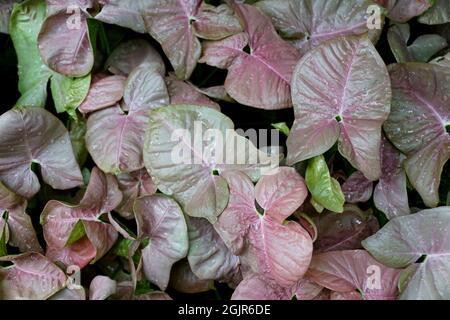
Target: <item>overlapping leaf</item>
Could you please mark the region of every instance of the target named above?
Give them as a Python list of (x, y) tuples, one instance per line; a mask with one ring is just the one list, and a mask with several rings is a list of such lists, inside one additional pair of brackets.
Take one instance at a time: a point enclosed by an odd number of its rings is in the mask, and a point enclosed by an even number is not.
[[(439, 207), (439, 208), (424, 210), (415, 214), (394, 218), (374, 235), (364, 241), (363, 246), (379, 261), (388, 266), (396, 268), (408, 267), (403, 277), (401, 299), (450, 299), (450, 290), (448, 286), (450, 271), (450, 249), (449, 245), (450, 211), (450, 207)], [(425, 258), (423, 262), (416, 263), (421, 256)]]
[(310, 268), (307, 274), (308, 278), (329, 289), (342, 293), (349, 293), (358, 290), (364, 299), (371, 300), (396, 300), (398, 293), (397, 283), (402, 270), (387, 267), (379, 263), (367, 252), (363, 250), (345, 250), (323, 253), (313, 256)]
[(409, 24), (397, 24), (390, 27), (388, 33), (388, 40), (393, 53), (399, 63), (416, 61), (421, 62), (428, 62), (430, 58), (442, 49), (448, 46), (446, 39), (439, 35), (435, 34), (428, 34), (418, 37), (411, 45), (407, 46), (408, 41), (410, 37), (410, 28)]
[(66, 276), (62, 270), (45, 257), (37, 253), (29, 253), (21, 255), (0, 257), (0, 261), (5, 262), (12, 262), (12, 266), (5, 268), (0, 268), (0, 298), (6, 300), (40, 300), (48, 298), (58, 291), (65, 287)]
[(52, 0), (47, 0), (47, 17), (41, 28), (38, 41), (39, 46), (39, 50), (43, 60), (48, 67), (58, 73), (68, 76), (75, 77), (79, 77), (87, 75), (91, 70), (94, 64), (94, 58), (93, 49), (90, 40), (87, 21), (88, 15), (86, 10), (90, 7), (89, 5), (92, 1), (75, 0), (60, 2), (56, 2)]
[(383, 137), (381, 149), (381, 155), (382, 173), (379, 182), (375, 188), (373, 197), (375, 206), (385, 214), (390, 219), (397, 216), (409, 214), (410, 210), (408, 202), (407, 186), (406, 175), (403, 166), (405, 156), (397, 150)]
[(367, 179), (360, 171), (356, 171), (351, 175), (347, 179), (342, 186), (342, 191), (345, 196), (345, 200), (350, 203), (366, 202), (371, 198), (373, 189), (373, 182)]
[(419, 193), (427, 206), (432, 207), (438, 205), (438, 190), (442, 169), (449, 156), (449, 149), (450, 137), (446, 131), (446, 127), (450, 120), (450, 70), (433, 64), (409, 63), (392, 65), (389, 70), (391, 76), (393, 95), (391, 112), (384, 126), (388, 139), (407, 156), (404, 166), (410, 182)]
[(92, 172), (89, 184), (83, 197), (78, 205), (72, 205), (53, 200), (49, 201), (46, 205), (41, 215), (41, 223), (43, 226), (44, 235), (47, 245), (47, 256), (54, 261), (59, 261), (67, 265), (76, 265), (83, 267), (93, 260), (97, 260), (101, 257), (110, 249), (117, 239), (118, 236), (116, 230), (109, 224), (104, 222), (99, 219), (102, 214), (109, 212), (118, 206), (122, 199), (122, 195), (118, 188), (117, 180), (112, 175), (106, 175), (95, 167)]
[(13, 193), (0, 182), (0, 217), (7, 227), (8, 231), (8, 239), (4, 242), (17, 247), (23, 252), (41, 252), (42, 249), (39, 243), (31, 220), (25, 211), (27, 204), (26, 200), (19, 196)]
[(169, 282), (171, 268), (174, 263), (187, 256), (189, 244), (187, 226), (181, 209), (173, 199), (162, 195), (154, 195), (152, 196), (145, 196), (136, 200), (134, 208), (140, 237), (144, 236), (149, 238), (149, 244), (142, 251), (144, 273), (149, 280), (157, 285), (163, 290), (165, 290)]
[[(248, 270), (244, 280), (255, 275), (261, 278), (263, 282), (273, 283), (275, 287), (289, 288), (299, 281), (308, 268), (312, 251), (312, 241), (308, 233), (297, 223), (293, 221), (283, 221), (306, 199), (307, 191), (303, 179), (293, 168), (281, 167), (275, 176), (268, 175), (262, 177), (255, 188), (250, 179), (242, 172), (225, 172), (223, 175), (227, 181), (230, 191), (230, 199), (226, 210), (220, 215), (215, 227), (227, 246), (231, 249), (234, 254), (241, 256), (241, 262)], [(259, 214), (255, 205), (255, 198), (261, 201), (260, 205), (265, 207), (264, 215)], [(281, 202), (290, 204), (285, 208), (275, 205)], [(277, 181), (274, 186), (270, 186), (273, 180)]]
[(362, 249), (361, 241), (374, 234), (379, 228), (378, 222), (370, 211), (364, 212), (354, 205), (347, 204), (342, 213), (338, 214), (331, 212), (325, 212), (317, 215), (312, 218), (317, 228), (318, 235), (317, 239), (314, 243), (314, 253), (344, 250)]
[(274, 160), (259, 150), (249, 141), (235, 132), (233, 124), (231, 120), (219, 112), (210, 108), (190, 105), (177, 105), (160, 108), (150, 113), (150, 125), (147, 131), (144, 147), (144, 158), (145, 166), (154, 180), (159, 190), (166, 194), (174, 196), (176, 200), (180, 202), (186, 214), (195, 217), (203, 217), (215, 223), (216, 218), (226, 207), (228, 200), (228, 190), (225, 180), (220, 176), (215, 175), (215, 170), (220, 174), (227, 170), (239, 170), (247, 172), (255, 180), (266, 170), (270, 168)]
[(355, 1), (337, 0), (332, 1), (320, 0), (289, 0), (285, 1), (269, 0), (262, 0), (255, 5), (265, 12), (271, 18), (274, 25), (286, 39), (290, 40), (304, 54), (311, 49), (323, 42), (340, 36), (355, 35), (360, 35), (369, 32), (367, 20), (367, 15), (369, 7), (375, 3), (371, 0), (359, 0)]
[(144, 136), (149, 116), (149, 111), (154, 108), (169, 104), (169, 98), (163, 77), (155, 70), (151, 68), (146, 64), (142, 64), (132, 72), (127, 80), (122, 107), (118, 105), (95, 112), (88, 118), (86, 138), (86, 144), (89, 152), (98, 166), (105, 172), (116, 173), (129, 173), (143, 168), (142, 152)]
[(233, 12), (226, 7), (226, 5), (216, 8), (210, 5), (203, 4), (201, 0), (170, 0), (164, 1), (156, 0), (152, 0), (147, 2), (142, 12), (147, 30), (161, 45), (164, 51), (174, 68), (177, 77), (184, 80), (189, 78), (193, 71), (201, 54), (201, 45), (198, 37), (209, 39), (220, 39), (239, 32), (241, 27), (237, 19), (233, 16)]
[[(279, 109), (291, 107), (290, 86), (291, 78), (294, 67), (300, 57), (295, 47), (280, 38), (271, 24), (270, 19), (255, 7), (248, 5), (235, 5), (234, 8), (244, 26), (244, 32), (231, 36), (220, 41), (206, 42), (203, 47), (203, 55), (200, 61), (221, 68), (228, 69), (228, 74), (224, 84), (229, 95), (239, 103), (263, 109)], [(249, 54), (245, 50), (247, 45), (249, 49)]]

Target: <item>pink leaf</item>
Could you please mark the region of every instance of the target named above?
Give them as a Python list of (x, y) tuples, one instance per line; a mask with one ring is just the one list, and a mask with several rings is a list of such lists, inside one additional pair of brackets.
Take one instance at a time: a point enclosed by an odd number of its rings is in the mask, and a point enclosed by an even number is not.
[(438, 191), (441, 173), (444, 165), (449, 157), (450, 137), (446, 130), (446, 126), (450, 120), (450, 113), (448, 107), (450, 87), (450, 69), (432, 64), (420, 63), (392, 64), (389, 69), (391, 77), (393, 94), (391, 112), (384, 126), (385, 133), (394, 146), (407, 156), (404, 166), (410, 182), (420, 195), (427, 206), (433, 207), (438, 204)]
[(220, 111), (220, 106), (205, 95), (197, 88), (191, 83), (179, 80), (172, 74), (168, 74), (170, 75), (165, 79), (167, 86), (168, 91), (170, 98), (170, 103), (174, 105), (177, 104), (190, 104), (209, 107)]
[(3, 300), (42, 300), (48, 298), (60, 290), (65, 286), (66, 278), (64, 272), (42, 255), (37, 253), (30, 253), (21, 255), (0, 257), (0, 261), (4, 261), (13, 262), (12, 266), (5, 268), (0, 268), (0, 298)]
[(251, 276), (246, 278), (238, 285), (233, 294), (231, 298), (233, 300), (291, 300), (293, 295), (292, 290), (284, 288), (275, 284), (270, 283), (266, 281), (262, 278), (257, 276)]
[(344, 208), (344, 212), (340, 214), (336, 214), (332, 212), (323, 213), (313, 218), (318, 230), (318, 236), (314, 246), (315, 252), (324, 252), (341, 250), (362, 249), (361, 241), (377, 232), (379, 228), (376, 218), (370, 212), (362, 212), (357, 206), (347, 204)]
[(404, 161), (406, 157), (396, 149), (383, 137), (381, 149), (381, 156), (382, 174), (378, 183), (374, 191), (374, 201), (376, 208), (384, 212), (389, 219), (399, 216), (409, 214), (410, 210), (408, 202), (407, 186), (406, 175), (403, 167)]
[(255, 194), (256, 200), (269, 216), (281, 223), (283, 221), (288, 217), (303, 203), (307, 196), (308, 192), (303, 178), (298, 174), (294, 168), (282, 167), (263, 176), (259, 181), (255, 189)]
[(61, 121), (47, 111), (41, 108), (12, 109), (0, 116), (0, 180), (12, 191), (26, 198), (30, 198), (39, 191), (40, 185), (37, 176), (31, 169), (31, 163), (39, 163), (43, 180), (55, 189), (69, 189), (82, 185), (83, 181), (79, 167), (75, 159), (68, 133)]
[(381, 126), (388, 116), (390, 107), (391, 93), (388, 74), (383, 61), (367, 36), (355, 37), (338, 38), (325, 43), (312, 50), (301, 59), (294, 72), (292, 83), (292, 92), (295, 114), (295, 121), (287, 142), (288, 150), (287, 162), (291, 164), (322, 154), (330, 148), (339, 140), (339, 151), (353, 166), (359, 170), (370, 180), (377, 180), (381, 173), (379, 152), (381, 140)]
[(322, 1), (312, 0), (287, 0), (283, 1), (271, 0), (266, 0), (257, 2), (256, 6), (269, 16), (270, 16), (275, 27), (280, 31), (281, 35), (292, 42), (304, 54), (313, 48), (324, 42), (338, 37), (352, 35), (360, 35), (369, 32), (366, 12), (373, 3), (371, 0), (357, 0), (349, 2), (345, 0)]
[(117, 289), (117, 285), (116, 281), (111, 279), (111, 278), (104, 276), (97, 276), (91, 281), (89, 289), (89, 300), (105, 300), (111, 295), (115, 293)]
[(133, 205), (136, 198), (147, 195), (152, 195), (157, 192), (157, 188), (153, 181), (151, 177), (145, 169), (141, 169), (130, 173), (122, 173), (117, 176), (119, 188), (122, 192), (123, 196), (122, 202), (116, 210), (118, 212), (125, 218), (132, 218), (134, 214), (133, 213)]
[[(74, 264), (83, 267), (87, 264), (94, 258), (97, 260), (101, 257), (110, 249), (117, 239), (118, 235), (114, 228), (110, 225), (101, 221), (99, 218), (102, 213), (106, 213), (118, 206), (122, 199), (122, 196), (118, 188), (116, 179), (110, 175), (106, 175), (96, 168), (94, 168), (85, 194), (79, 205), (71, 205), (53, 200), (49, 201), (42, 212), (41, 217), (45, 239), (47, 243), (47, 255), (54, 261), (60, 261), (68, 265)], [(77, 231), (77, 238), (71, 240), (74, 229)], [(83, 232), (81, 234), (79, 228), (82, 228)], [(69, 240), (74, 242), (69, 244)]]
[[(298, 223), (291, 221), (281, 224), (279, 220), (274, 220), (270, 214), (259, 215), (255, 206), (254, 189), (250, 179), (243, 173), (230, 171), (223, 173), (230, 189), (230, 199), (227, 207), (214, 226), (222, 238), (235, 254), (242, 256), (241, 262), (254, 273), (282, 287), (288, 287), (299, 281), (307, 269), (310, 261), (312, 250), (312, 241), (309, 235)], [(299, 194), (298, 198), (304, 198), (304, 194)], [(275, 190), (274, 196), (278, 195)]]
[(115, 105), (118, 102), (122, 99), (123, 95), (126, 78), (122, 76), (107, 76), (93, 81), (89, 90), (88, 94), (86, 98), (83, 102), (78, 108), (80, 112), (85, 113), (91, 112)]
[[(228, 68), (228, 73), (225, 83), (225, 87), (230, 96), (240, 103), (251, 106), (264, 109), (282, 109), (291, 107), (290, 86), (292, 73), (300, 55), (294, 47), (280, 38), (273, 27), (269, 18), (253, 6), (235, 4), (234, 9), (244, 25), (244, 32), (216, 42), (205, 42), (203, 49), (203, 55), (200, 61), (221, 68)], [(250, 53), (243, 51), (248, 42)]]
[(86, 13), (81, 12), (78, 20), (73, 25), (69, 23), (73, 20), (72, 14), (65, 6), (62, 10), (57, 12), (52, 15), (47, 16), (38, 38), (39, 49), (43, 60), (52, 70), (64, 75), (74, 77), (79, 77), (87, 75), (91, 70), (94, 64), (94, 57), (88, 30)]
[(347, 251), (337, 251), (324, 253), (313, 256), (310, 268), (307, 274), (308, 278), (321, 285), (334, 291), (347, 293), (348, 292), (358, 290), (362, 295), (364, 299), (373, 300), (393, 300), (397, 298), (398, 293), (397, 282), (402, 270), (389, 268), (379, 263), (364, 250), (349, 250)]
[(186, 256), (188, 252), (188, 237), (187, 228), (183, 213), (177, 203), (171, 198), (161, 195), (154, 195), (152, 196), (145, 196), (136, 200), (134, 207), (138, 228), (139, 237), (148, 237), (150, 241), (148, 245), (142, 250), (143, 264), (143, 269), (147, 279), (159, 286), (164, 291), (168, 284), (172, 265)]
[(373, 189), (373, 182), (367, 179), (360, 171), (356, 171), (346, 180), (342, 186), (342, 190), (344, 194), (346, 201), (350, 203), (366, 202), (371, 198)]
[[(169, 98), (163, 77), (156, 71), (144, 64), (134, 70), (127, 80), (124, 96), (124, 104), (122, 108), (116, 106), (95, 112), (88, 118), (86, 138), (87, 149), (96, 163), (104, 172), (115, 173), (127, 173), (139, 170), (144, 166), (142, 156), (143, 142), (150, 109), (168, 104)], [(126, 114), (124, 110), (129, 110)]]
[(140, 39), (135, 40), (132, 40), (121, 43), (112, 53), (106, 62), (105, 67), (112, 73), (116, 75), (129, 76), (133, 70), (139, 66), (144, 64), (148, 65), (148, 68), (152, 68), (158, 71), (162, 75), (166, 74), (165, 65), (160, 55), (147, 41)]

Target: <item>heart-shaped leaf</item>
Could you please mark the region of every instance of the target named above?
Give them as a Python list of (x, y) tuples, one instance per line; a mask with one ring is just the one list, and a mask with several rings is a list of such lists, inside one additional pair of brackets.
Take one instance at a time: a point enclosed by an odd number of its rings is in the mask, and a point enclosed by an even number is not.
[(295, 114), (295, 121), (287, 142), (288, 150), (287, 163), (292, 164), (321, 154), (330, 149), (339, 139), (339, 151), (353, 166), (359, 170), (370, 180), (377, 180), (381, 173), (379, 152), (381, 139), (381, 126), (388, 116), (390, 108), (391, 93), (389, 77), (383, 61), (367, 36), (338, 38), (325, 43), (308, 52), (299, 62), (294, 72), (292, 83), (292, 92)]
[(446, 130), (446, 126), (450, 121), (449, 105), (450, 97), (450, 69), (431, 64), (413, 63), (391, 65), (389, 69), (391, 77), (393, 94), (391, 113), (384, 125), (385, 132), (390, 141), (402, 152), (407, 156), (404, 166), (410, 182), (419, 193), (427, 206), (432, 207), (438, 205), (438, 190), (442, 169), (449, 157), (450, 137)]
[(69, 1), (65, 4), (61, 3), (47, 11), (47, 17), (41, 29), (38, 40), (40, 54), (43, 60), (48, 67), (56, 72), (67, 76), (76, 77), (81, 77), (87, 75), (91, 70), (94, 64), (94, 57), (93, 50), (89, 36), (89, 32), (87, 22), (87, 16), (83, 10), (88, 8), (79, 5), (84, 3), (84, 1), (75, 0)]
[(398, 292), (397, 283), (402, 270), (387, 267), (379, 263), (371, 257), (369, 253), (363, 250), (345, 250), (323, 253), (313, 256), (310, 267), (307, 274), (308, 278), (321, 285), (334, 291), (346, 293), (358, 290), (364, 299), (371, 300), (393, 300), (397, 298)]
[(143, 168), (142, 152), (144, 136), (149, 116), (149, 111), (153, 108), (169, 104), (169, 98), (163, 77), (156, 71), (143, 64), (132, 72), (127, 81), (124, 96), (124, 103), (123, 107), (116, 106), (95, 112), (88, 118), (86, 138), (87, 149), (100, 169), (105, 172), (113, 173), (132, 172)]
[(122, 199), (122, 195), (118, 188), (117, 180), (112, 175), (106, 175), (95, 167), (92, 172), (89, 184), (83, 197), (78, 205), (71, 205), (53, 200), (49, 201), (46, 205), (41, 215), (41, 223), (43, 226), (44, 235), (47, 245), (47, 256), (54, 261), (60, 261), (67, 265), (77, 264), (80, 268), (85, 266), (94, 259), (97, 260), (101, 257), (110, 249), (117, 239), (118, 236), (116, 231), (111, 225), (101, 221), (99, 218), (102, 213), (108, 213), (119, 205)]
[(258, 149), (249, 141), (235, 132), (233, 122), (221, 113), (210, 108), (188, 105), (173, 105), (152, 111), (150, 117), (150, 125), (147, 131), (144, 147), (144, 158), (145, 166), (154, 180), (158, 188), (165, 194), (172, 195), (182, 206), (186, 214), (195, 217), (205, 217), (213, 223), (226, 206), (228, 199), (228, 189), (224, 180), (221, 176), (216, 176), (215, 172), (221, 173), (228, 170), (239, 170), (247, 172), (256, 181), (260, 175), (270, 168), (275, 159), (269, 157)]
[[(215, 227), (224, 241), (234, 254), (240, 255), (242, 264), (250, 270), (250, 274), (258, 275), (275, 284), (286, 288), (292, 286), (301, 278), (308, 268), (312, 251), (312, 241), (308, 233), (295, 221), (283, 222), (295, 209), (283, 211), (278, 211), (272, 206), (267, 207), (264, 216), (259, 214), (255, 205), (255, 189), (258, 193), (257, 199), (267, 199), (267, 190), (264, 186), (266, 179), (280, 181), (285, 174), (298, 176), (291, 185), (287, 185), (285, 189), (281, 188), (281, 192), (274, 191), (271, 195), (271, 204), (275, 205), (279, 200), (287, 201), (287, 197), (291, 197), (293, 202), (301, 204), (306, 197), (307, 193), (303, 180), (293, 168), (282, 167), (274, 174), (280, 177), (263, 176), (257, 184), (263, 184), (263, 187), (254, 187), (251, 181), (244, 173), (233, 171), (222, 173), (227, 182), (230, 190), (230, 199), (226, 210), (220, 215)], [(303, 190), (298, 193), (291, 193), (290, 190)]]
[(286, 39), (290, 40), (294, 45), (300, 49), (303, 54), (323, 42), (340, 36), (355, 35), (360, 35), (368, 32), (367, 13), (369, 7), (374, 4), (372, 0), (358, 0), (350, 2), (343, 0), (323, 1), (325, 0), (288, 0), (284, 1), (270, 0), (264, 0), (257, 3), (256, 5), (271, 18), (274, 25)]
[(142, 250), (143, 268), (145, 275), (149, 280), (157, 285), (161, 290), (165, 290), (169, 282), (172, 265), (187, 256), (189, 244), (187, 226), (181, 209), (173, 199), (162, 195), (155, 195), (141, 197), (135, 201), (134, 209), (135, 213), (140, 237), (149, 237), (149, 244)]
[(48, 298), (63, 288), (66, 283), (66, 276), (62, 270), (45, 257), (38, 253), (29, 253), (21, 255), (0, 257), (0, 262), (11, 262), (13, 265), (6, 268), (0, 268), (0, 298), (3, 300), (43, 300)]
[(178, 78), (184, 80), (189, 78), (193, 71), (201, 54), (201, 45), (197, 36), (208, 38), (216, 28), (220, 33), (214, 32), (214, 38), (219, 37), (224, 37), (239, 32), (241, 28), (237, 20), (230, 14), (229, 10), (216, 9), (209, 5), (202, 5), (202, 0), (168, 0), (163, 2), (155, 0), (152, 0), (147, 2), (142, 14), (148, 31), (161, 45), (172, 65)]
[[(267, 17), (258, 9), (249, 5), (234, 4), (234, 8), (244, 26), (244, 32), (224, 39), (220, 41), (205, 42), (203, 48), (203, 55), (200, 61), (216, 67), (229, 69), (225, 83), (225, 87), (229, 95), (239, 103), (263, 109), (281, 109), (291, 107), (290, 84), (293, 70), (300, 56), (295, 47), (280, 38)], [(249, 54), (244, 50), (247, 45), (250, 49)]]
[[(450, 273), (450, 207), (439, 207), (439, 208), (424, 210), (414, 214), (394, 218), (374, 235), (363, 241), (363, 245), (377, 260), (390, 267), (399, 268), (410, 266), (405, 272), (407, 273), (406, 282), (402, 284), (403, 289), (400, 298), (409, 300), (414, 299), (450, 299), (450, 289), (447, 285)], [(421, 256), (426, 256), (422, 263), (415, 263)]]
[(40, 185), (37, 176), (31, 169), (31, 163), (39, 163), (42, 179), (53, 188), (66, 190), (83, 184), (81, 173), (74, 156), (68, 132), (60, 120), (44, 109), (38, 108), (12, 109), (0, 116), (0, 180), (12, 191), (26, 198), (30, 198), (39, 191)]

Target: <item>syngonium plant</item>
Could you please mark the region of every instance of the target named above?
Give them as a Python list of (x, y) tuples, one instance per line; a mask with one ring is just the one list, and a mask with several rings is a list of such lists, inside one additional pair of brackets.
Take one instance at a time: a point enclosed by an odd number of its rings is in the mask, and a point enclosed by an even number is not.
[[(0, 117), (0, 299), (102, 300), (107, 299), (162, 300), (205, 296), (226, 299), (450, 299), (450, 235), (449, 178), (450, 73), (449, 42), (450, 2), (443, 0), (404, 1), (400, 0), (263, 0), (259, 1), (155, 0), (2, 0), (0, 4), (0, 40), (10, 37), (17, 60), (17, 99), (9, 107), (4, 105)], [(266, 129), (274, 126), (285, 138), (265, 143), (237, 129)], [(0, 68), (10, 61), (0, 48)], [(81, 282), (73, 285), (76, 272), (82, 272)], [(427, 24), (426, 34), (416, 28), (418, 24)], [(380, 28), (367, 22), (376, 18)], [(195, 140), (200, 127), (203, 139)]]

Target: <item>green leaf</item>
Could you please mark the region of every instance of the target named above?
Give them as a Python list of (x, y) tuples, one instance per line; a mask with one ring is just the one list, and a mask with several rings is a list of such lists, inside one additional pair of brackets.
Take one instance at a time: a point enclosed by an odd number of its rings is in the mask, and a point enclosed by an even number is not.
[(88, 154), (86, 147), (85, 140), (85, 136), (87, 129), (86, 120), (83, 118), (75, 119), (77, 120), (71, 119), (69, 121), (69, 133), (74, 153), (76, 159), (79, 165), (83, 166), (86, 161)]
[(154, 291), (155, 291), (152, 287), (151, 283), (147, 280), (146, 279), (138, 281), (137, 282), (136, 284), (135, 295), (141, 295), (150, 293)]
[(322, 155), (311, 159), (306, 170), (305, 180), (308, 188), (311, 193), (314, 200), (316, 202), (325, 208), (331, 211), (340, 213), (343, 212), (343, 207), (345, 200), (345, 198), (338, 181), (330, 176), (329, 170), (326, 163), (325, 159)]
[(82, 238), (82, 237), (86, 235), (85, 229), (82, 221), (80, 219), (76, 224), (74, 228), (73, 228), (69, 238), (67, 241), (66, 246), (70, 246), (71, 245)]
[(282, 122), (278, 123), (272, 124), (272, 128), (273, 127), (283, 133), (287, 136), (289, 136), (290, 130), (286, 123), (285, 122)]
[(89, 74), (86, 76), (79, 78), (73, 78), (64, 76), (60, 74), (54, 73), (52, 77), (51, 84), (52, 95), (54, 100), (56, 110), (58, 113), (67, 112), (73, 119), (77, 120), (76, 110), (81, 103), (83, 102), (87, 95), (90, 87), (91, 79), (91, 75)]
[(38, 48), (38, 35), (40, 31), (46, 15), (46, 5), (44, 0), (28, 0), (19, 4), (15, 4), (11, 14), (9, 31), (17, 54), (18, 62), (19, 90), (22, 95), (16, 105), (18, 107), (27, 106), (44, 107), (47, 99), (47, 84), (52, 72), (44, 63), (41, 58)]
[(310, 203), (318, 213), (322, 213), (324, 209), (324, 207), (315, 201), (314, 198), (311, 198), (310, 201)]
[(6, 245), (8, 241), (8, 236), (7, 217), (7, 212), (5, 215), (3, 211), (0, 216), (0, 257), (5, 256), (8, 254)]
[(116, 244), (113, 250), (113, 253), (116, 255), (124, 258), (127, 259), (129, 258), (129, 250), (131, 246), (135, 241), (130, 239), (121, 238)]

